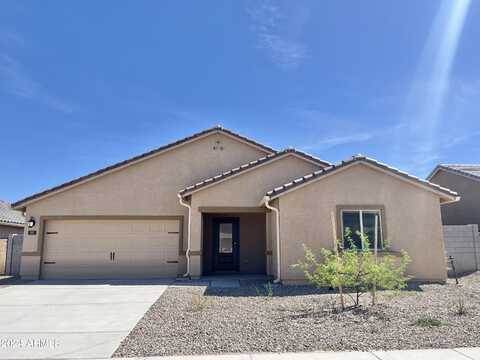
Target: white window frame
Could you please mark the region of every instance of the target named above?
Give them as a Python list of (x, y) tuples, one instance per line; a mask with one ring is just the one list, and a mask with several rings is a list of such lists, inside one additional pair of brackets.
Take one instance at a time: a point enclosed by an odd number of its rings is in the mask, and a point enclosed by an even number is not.
[[(383, 226), (382, 209), (378, 208), (366, 209), (368, 208), (341, 208), (340, 211), (341, 230), (342, 234), (342, 244), (344, 241), (344, 230), (345, 228), (343, 222), (343, 212), (358, 212), (360, 219), (360, 231), (364, 234), (363, 227), (363, 212), (378, 213), (378, 225), (380, 230), (381, 246), (377, 248), (373, 247), (373, 250), (384, 250), (384, 245)], [(363, 240), (361, 244), (363, 251)]]

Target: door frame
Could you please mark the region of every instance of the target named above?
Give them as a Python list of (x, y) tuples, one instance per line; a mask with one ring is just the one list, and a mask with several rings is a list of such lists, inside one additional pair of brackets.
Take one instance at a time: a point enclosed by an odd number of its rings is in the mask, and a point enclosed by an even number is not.
[[(218, 217), (213, 217), (212, 220), (212, 270), (213, 273), (230, 272), (240, 272), (240, 221), (239, 217)], [(232, 249), (233, 253), (234, 265), (232, 270), (227, 270), (217, 269), (217, 263), (219, 236), (219, 223), (232, 223), (232, 240), (233, 244)]]

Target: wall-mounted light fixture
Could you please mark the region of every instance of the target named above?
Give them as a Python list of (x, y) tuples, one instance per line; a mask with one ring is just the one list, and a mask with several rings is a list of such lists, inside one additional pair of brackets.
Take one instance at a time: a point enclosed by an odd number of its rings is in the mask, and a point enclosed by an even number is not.
[(29, 228), (33, 228), (35, 226), (36, 222), (34, 218), (35, 217), (30, 217), (30, 218), (28, 222), (28, 224), (27, 222)]

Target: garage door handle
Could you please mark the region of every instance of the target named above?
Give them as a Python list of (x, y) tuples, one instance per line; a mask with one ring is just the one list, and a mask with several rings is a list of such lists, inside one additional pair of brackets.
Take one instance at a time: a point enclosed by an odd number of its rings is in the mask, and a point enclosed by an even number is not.
[(113, 261), (113, 254), (114, 253), (110, 252), (110, 261)]
[(115, 258), (115, 252), (113, 252), (113, 257), (112, 259), (114, 262)]

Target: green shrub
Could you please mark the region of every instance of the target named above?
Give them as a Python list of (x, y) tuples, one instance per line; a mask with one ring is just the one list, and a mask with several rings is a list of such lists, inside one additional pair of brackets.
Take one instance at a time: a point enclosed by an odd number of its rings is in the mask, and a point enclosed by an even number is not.
[(442, 325), (442, 322), (439, 320), (434, 318), (426, 317), (422, 317), (424, 318), (420, 318), (415, 321), (414, 325), (422, 327), (437, 327)]
[(273, 289), (272, 284), (273, 283), (269, 282), (268, 283), (264, 285), (266, 296), (269, 298), (273, 297)]
[(405, 287), (408, 277), (404, 275), (406, 267), (410, 260), (408, 254), (402, 250), (399, 260), (396, 256), (385, 254), (378, 256), (369, 246), (368, 237), (364, 234), (358, 233), (364, 245), (362, 249), (357, 248), (348, 233), (346, 239), (351, 242), (349, 247), (345, 248), (336, 241), (337, 250), (321, 249), (321, 262), (308, 247), (304, 246), (304, 259), (293, 266), (302, 269), (307, 280), (316, 287), (330, 287), (338, 289), (341, 299), (342, 309), (345, 308), (344, 294), (350, 296), (355, 306), (359, 305), (361, 296), (370, 291), (374, 305), (377, 289), (401, 289)]
[(467, 313), (467, 308), (466, 304), (465, 295), (461, 292), (459, 291), (457, 295), (457, 297), (455, 307), (455, 314), (461, 316), (466, 315)]

